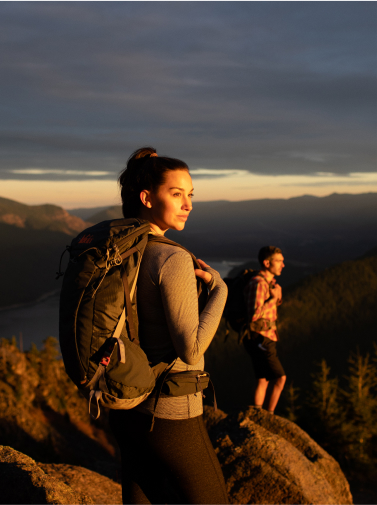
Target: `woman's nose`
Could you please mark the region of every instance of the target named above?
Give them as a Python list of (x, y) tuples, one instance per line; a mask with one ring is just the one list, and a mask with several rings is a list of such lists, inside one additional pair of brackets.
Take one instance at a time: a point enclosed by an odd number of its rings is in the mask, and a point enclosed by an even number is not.
[(181, 209), (191, 211), (192, 209), (192, 202), (191, 198), (185, 198), (184, 202)]

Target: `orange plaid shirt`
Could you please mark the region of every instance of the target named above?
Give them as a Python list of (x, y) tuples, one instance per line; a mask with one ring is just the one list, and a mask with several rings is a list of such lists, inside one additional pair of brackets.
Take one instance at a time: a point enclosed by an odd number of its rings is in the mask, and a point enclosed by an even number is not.
[[(252, 278), (246, 287), (244, 293), (248, 311), (248, 319), (250, 322), (263, 318), (273, 321), (277, 321), (277, 305), (276, 300), (272, 299), (270, 293), (270, 285), (263, 274), (263, 272), (259, 272), (256, 276)], [(258, 332), (265, 337), (269, 338), (274, 341), (277, 341), (277, 334), (275, 329)]]

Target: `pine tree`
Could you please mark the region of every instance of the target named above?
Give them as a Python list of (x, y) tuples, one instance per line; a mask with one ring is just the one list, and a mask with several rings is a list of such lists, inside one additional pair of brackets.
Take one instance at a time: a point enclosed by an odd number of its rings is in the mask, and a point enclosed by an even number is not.
[(372, 450), (371, 443), (373, 436), (377, 436), (377, 397), (376, 393), (377, 383), (377, 376), (376, 369), (368, 353), (363, 357), (357, 348), (357, 353), (352, 353), (349, 358), (349, 372), (347, 378), (347, 390), (342, 393), (348, 405), (348, 411), (347, 420), (343, 427), (344, 433), (348, 441), (348, 447), (349, 457), (361, 464), (371, 464), (371, 458)]
[(286, 417), (293, 422), (297, 422), (298, 418), (298, 411), (301, 407), (297, 402), (300, 396), (299, 392), (300, 388), (294, 387), (293, 380), (286, 389), (285, 387), (285, 393), (286, 405), (285, 409), (286, 413)]
[(346, 411), (340, 400), (340, 391), (338, 378), (330, 378), (330, 369), (324, 359), (320, 362), (320, 370), (315, 374), (313, 374), (312, 391), (308, 398), (307, 403), (309, 407), (308, 429), (312, 432), (316, 440), (337, 458), (341, 456), (344, 443), (342, 429), (342, 425), (345, 420), (346, 415)]

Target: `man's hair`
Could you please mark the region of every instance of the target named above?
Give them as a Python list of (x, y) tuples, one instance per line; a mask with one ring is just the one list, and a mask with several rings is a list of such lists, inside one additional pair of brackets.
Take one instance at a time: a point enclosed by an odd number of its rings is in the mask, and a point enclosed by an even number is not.
[(280, 248), (273, 246), (266, 246), (261, 248), (258, 254), (258, 260), (261, 266), (263, 267), (264, 265), (263, 261), (267, 260), (271, 260), (272, 256), (275, 254), (282, 254), (282, 252)]

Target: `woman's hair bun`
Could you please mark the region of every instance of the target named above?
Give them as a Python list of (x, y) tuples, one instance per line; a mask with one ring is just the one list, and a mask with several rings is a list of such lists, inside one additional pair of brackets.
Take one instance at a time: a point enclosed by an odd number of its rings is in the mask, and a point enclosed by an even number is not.
[(127, 164), (127, 166), (129, 162), (134, 159), (134, 160), (143, 158), (148, 157), (157, 156), (157, 154), (156, 150), (152, 147), (142, 147), (133, 152), (129, 158)]

